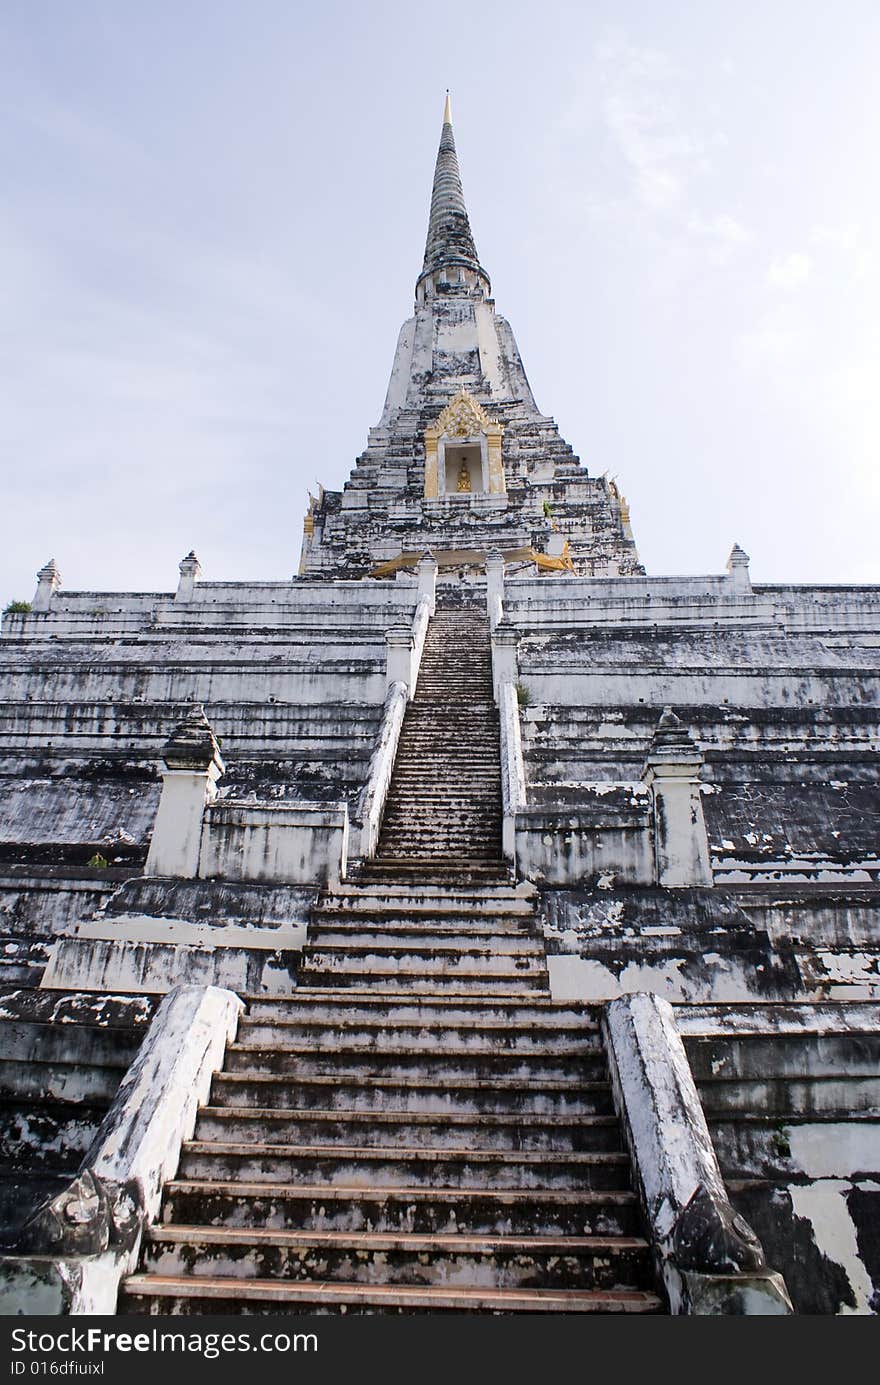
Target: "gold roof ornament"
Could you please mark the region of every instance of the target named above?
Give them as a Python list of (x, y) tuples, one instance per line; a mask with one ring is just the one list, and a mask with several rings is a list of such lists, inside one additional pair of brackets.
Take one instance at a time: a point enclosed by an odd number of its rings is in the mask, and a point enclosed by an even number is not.
[(570, 547), (568, 539), (564, 544), (562, 555), (553, 556), (537, 551), (533, 547), (530, 551), (530, 555), (540, 572), (558, 572), (565, 571), (576, 576), (574, 565), (569, 551)]
[(484, 432), (488, 436), (499, 436), (503, 431), (503, 425), (491, 419), (477, 400), (467, 391), (462, 388), (443, 409), (435, 422), (426, 428), (426, 436), (437, 438), (444, 436), (453, 437), (470, 437)]

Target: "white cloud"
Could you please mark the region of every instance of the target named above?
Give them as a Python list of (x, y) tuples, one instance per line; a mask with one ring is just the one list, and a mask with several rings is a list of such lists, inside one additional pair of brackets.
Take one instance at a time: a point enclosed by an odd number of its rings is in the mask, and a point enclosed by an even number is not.
[(697, 215), (691, 216), (687, 224), (687, 230), (692, 237), (706, 248), (710, 260), (717, 265), (728, 265), (742, 249), (752, 243), (754, 236), (750, 230), (734, 217), (726, 213), (718, 213), (709, 217)]
[(607, 132), (629, 172), (636, 200), (648, 209), (656, 211), (674, 207), (684, 200), (691, 179), (710, 167), (708, 142), (695, 132), (684, 127), (677, 115), (673, 83), (681, 77), (678, 70), (665, 53), (633, 45), (620, 36), (603, 39), (596, 51), (602, 95), (601, 110)]
[(746, 367), (777, 370), (788, 367), (795, 357), (799, 357), (808, 340), (808, 335), (803, 325), (787, 311), (773, 310), (766, 313), (760, 318), (755, 327), (741, 335), (739, 340), (740, 356)]
[(707, 234), (723, 242), (730, 244), (746, 244), (753, 239), (751, 232), (734, 218), (727, 214), (723, 213), (716, 215), (707, 222), (699, 223), (700, 228)]
[(791, 291), (802, 287), (810, 277), (812, 270), (812, 258), (803, 252), (792, 252), (773, 261), (767, 273), (767, 282), (773, 287), (787, 291)]
[(852, 251), (856, 249), (859, 239), (859, 227), (854, 225), (842, 226), (818, 225), (811, 229), (809, 237), (810, 242), (815, 245), (826, 245), (842, 251)]

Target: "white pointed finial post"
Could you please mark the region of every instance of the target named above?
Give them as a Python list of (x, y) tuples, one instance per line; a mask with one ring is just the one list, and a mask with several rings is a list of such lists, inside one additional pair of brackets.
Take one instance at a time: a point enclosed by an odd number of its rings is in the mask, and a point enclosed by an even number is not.
[(45, 612), (49, 610), (53, 595), (62, 585), (61, 574), (53, 557), (44, 567), (40, 569), (37, 576), (39, 582), (30, 608), (35, 612)]
[(728, 578), (736, 590), (742, 592), (751, 592), (751, 583), (749, 569), (750, 558), (739, 545), (735, 543), (728, 558), (727, 565)]
[(193, 600), (194, 588), (201, 572), (201, 566), (195, 551), (191, 550), (181, 561), (178, 566), (180, 575), (176, 597), (176, 601), (187, 602)]
[(443, 120), (443, 124), (452, 124), (451, 101), (451, 96), (448, 88), (446, 92)]

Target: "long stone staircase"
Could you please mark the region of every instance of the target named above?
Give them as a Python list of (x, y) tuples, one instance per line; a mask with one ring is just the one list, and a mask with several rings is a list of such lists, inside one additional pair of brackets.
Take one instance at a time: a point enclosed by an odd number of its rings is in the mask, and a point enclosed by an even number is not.
[(497, 879), (502, 869), (501, 845), (500, 772), (498, 714), (493, 700), (491, 650), (487, 619), (475, 612), (438, 610), (429, 625), (415, 692), (402, 728), (376, 856), (371, 873), (379, 880), (393, 873), (418, 878), (428, 866), (441, 868), (460, 880), (463, 870), (471, 879), (481, 876)]
[(596, 1011), (552, 1002), (532, 886), (512, 884), (500, 854), (499, 750), (485, 621), (467, 614), (438, 612), (429, 629), (416, 696), (407, 712), (376, 859), (358, 882), (324, 893), (313, 913), (297, 989), (288, 999), (253, 997), (164, 1199), (161, 1221), (149, 1230), (141, 1270), (125, 1283), (119, 1311), (145, 1313), (661, 1312), (610, 1090)]

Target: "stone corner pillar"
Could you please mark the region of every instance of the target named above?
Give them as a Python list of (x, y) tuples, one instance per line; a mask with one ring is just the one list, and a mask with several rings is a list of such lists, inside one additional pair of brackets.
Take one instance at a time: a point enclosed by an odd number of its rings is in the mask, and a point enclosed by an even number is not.
[(54, 557), (37, 573), (38, 583), (31, 607), (33, 612), (45, 612), (49, 610), (52, 598), (55, 593), (62, 586), (62, 577)]
[(654, 810), (655, 864), (657, 883), (665, 887), (712, 886), (712, 878), (699, 775), (705, 757), (688, 729), (668, 706), (661, 716), (650, 747), (642, 774), (643, 781), (652, 789)]
[(404, 682), (408, 691), (408, 696), (412, 696), (412, 668), (414, 641), (411, 627), (403, 624), (389, 627), (385, 632), (386, 652), (386, 683), (389, 689), (394, 682)]
[(487, 582), (487, 611), (491, 630), (495, 630), (497, 626), (503, 619), (503, 606), (505, 563), (503, 554), (497, 549), (488, 551), (485, 556), (485, 566)]
[(436, 581), (438, 569), (438, 564), (434, 556), (429, 550), (425, 550), (417, 565), (418, 587), (420, 598), (424, 597), (428, 600), (430, 613), (433, 617), (436, 607)]
[(182, 602), (187, 602), (193, 599), (195, 584), (201, 573), (201, 566), (195, 551), (191, 550), (179, 563), (179, 571), (180, 575), (175, 600)]
[(494, 697), (496, 702), (500, 700), (501, 689), (505, 682), (517, 683), (518, 677), (518, 660), (517, 655), (519, 639), (519, 633), (513, 625), (501, 620), (495, 627), (491, 634)]
[(738, 544), (734, 544), (726, 564), (729, 582), (737, 592), (750, 593), (752, 589), (749, 568), (750, 558)]
[(188, 719), (176, 728), (162, 750), (162, 790), (145, 870), (146, 875), (197, 878), (204, 809), (216, 796), (216, 784), (225, 769), (217, 741), (202, 708), (197, 705)]

